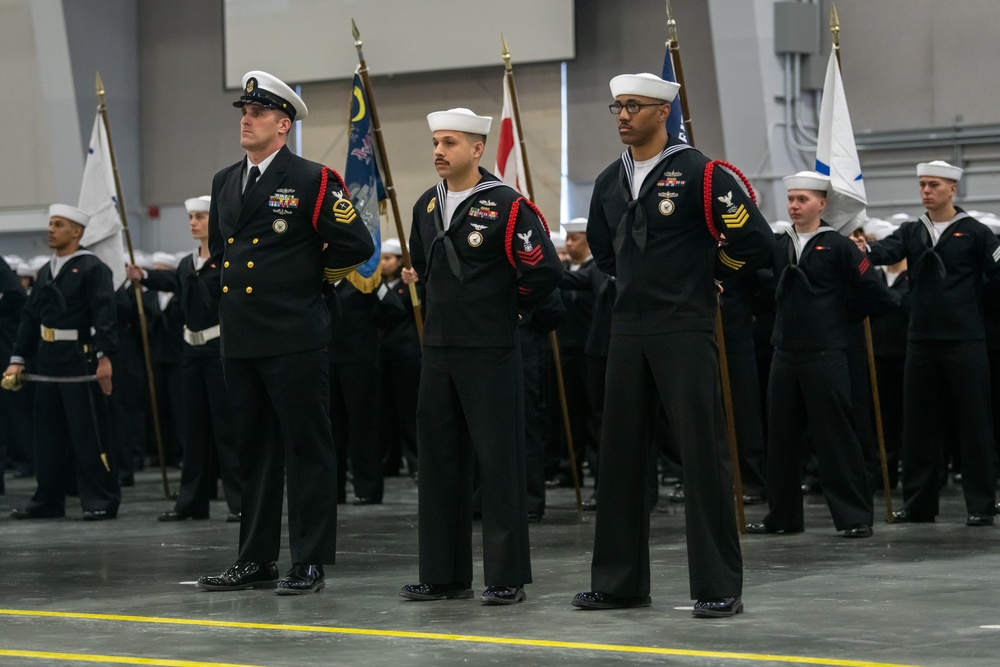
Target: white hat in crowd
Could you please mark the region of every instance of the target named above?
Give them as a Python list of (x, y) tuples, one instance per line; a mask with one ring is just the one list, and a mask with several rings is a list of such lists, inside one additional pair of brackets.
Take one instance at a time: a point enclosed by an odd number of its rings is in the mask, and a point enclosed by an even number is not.
[(91, 215), (76, 207), (63, 204), (52, 204), (49, 208), (49, 218), (58, 217), (66, 219), (81, 225), (86, 226), (90, 219)]
[(278, 109), (284, 112), (293, 120), (303, 120), (307, 117), (308, 109), (301, 97), (297, 94), (286, 84), (276, 77), (266, 72), (255, 70), (246, 73), (242, 78), (243, 91), (239, 100), (233, 102), (233, 106), (241, 108), (246, 104), (253, 104), (268, 108)]
[(571, 221), (566, 222), (561, 225), (561, 230), (565, 232), (565, 234), (581, 232), (586, 232), (587, 224), (587, 218), (578, 217), (570, 220)]
[(959, 181), (965, 171), (961, 168), (940, 160), (936, 160), (925, 163), (919, 163), (917, 166), (917, 173), (918, 177), (927, 176), (943, 178), (955, 181)]
[(381, 245), (380, 254), (390, 254), (400, 256), (402, 255), (402, 248), (399, 239), (395, 238), (388, 238), (383, 240)]
[(785, 176), (783, 180), (788, 190), (802, 189), (826, 192), (828, 190), (830, 182), (830, 177), (814, 171), (802, 171), (793, 175)]
[(612, 96), (617, 97), (621, 95), (635, 95), (664, 100), (669, 103), (675, 98), (680, 88), (680, 84), (664, 80), (660, 77), (650, 73), (641, 73), (637, 74), (622, 74), (611, 79), (610, 86)]
[(486, 116), (478, 116), (468, 108), (455, 108), (445, 111), (432, 112), (426, 116), (431, 132), (442, 130), (459, 131), (474, 134), (488, 135), (492, 122), (492, 117)]
[(205, 195), (194, 198), (185, 199), (185, 207), (187, 213), (200, 212), (208, 212), (210, 209), (211, 199), (210, 195)]

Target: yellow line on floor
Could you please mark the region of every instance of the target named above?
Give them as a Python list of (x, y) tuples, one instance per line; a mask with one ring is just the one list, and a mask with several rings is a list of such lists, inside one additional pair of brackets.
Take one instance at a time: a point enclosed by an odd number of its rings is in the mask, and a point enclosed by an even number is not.
[(726, 659), (732, 660), (773, 662), (836, 667), (919, 667), (914, 665), (816, 657), (747, 653), (575, 642), (521, 638), (480, 636), (408, 631), (304, 625), (300, 625), (156, 617), (34, 610), (0, 609), (0, 615), (110, 621), (204, 627), (216, 627), (367, 636), (420, 639), (562, 649)]
[(29, 658), (49, 660), (66, 660), (80, 662), (91, 662), (107, 664), (148, 665), (162, 667), (260, 667), (251, 665), (183, 660), (129, 656), (121, 656), (69, 653), (0, 649), (0, 656), (22, 658)]

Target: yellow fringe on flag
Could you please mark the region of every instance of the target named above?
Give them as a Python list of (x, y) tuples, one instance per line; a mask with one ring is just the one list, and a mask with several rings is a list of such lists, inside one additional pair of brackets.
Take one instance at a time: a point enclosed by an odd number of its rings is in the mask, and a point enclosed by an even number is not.
[(382, 278), (381, 269), (381, 259), (380, 262), (371, 276), (367, 278), (361, 276), (356, 269), (351, 271), (345, 278), (361, 292), (366, 294), (371, 293), (377, 289), (381, 283)]

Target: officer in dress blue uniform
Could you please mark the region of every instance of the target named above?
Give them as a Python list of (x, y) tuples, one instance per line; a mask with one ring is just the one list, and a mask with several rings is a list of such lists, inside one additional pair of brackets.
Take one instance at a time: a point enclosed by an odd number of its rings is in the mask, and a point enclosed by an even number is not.
[[(214, 176), (209, 217), (209, 245), (212, 261), (222, 265), (222, 294), (220, 306), (221, 356), (233, 407), (233, 434), (240, 461), (243, 495), (238, 561), (220, 575), (199, 578), (199, 586), (210, 591), (277, 587), (279, 595), (315, 592), (325, 586), (323, 565), (336, 562), (336, 459), (329, 418), (329, 362), (330, 316), (322, 297), (323, 280), (337, 280), (372, 255), (374, 248), (369, 232), (355, 212), (341, 177), (330, 169), (292, 154), (285, 144), (293, 121), (306, 118), (307, 106), (285, 83), (263, 71), (250, 71), (243, 77), (243, 94), (233, 105), (241, 109), (240, 143), (247, 156)], [(276, 562), (280, 548), (283, 494), (287, 477), (289, 544), (293, 566), (279, 582)]]
[[(619, 136), (629, 149), (597, 177), (588, 218), (587, 238), (598, 267), (617, 278), (607, 370), (606, 401), (600, 453), (601, 478), (590, 591), (578, 594), (571, 603), (585, 609), (610, 609), (650, 605), (649, 524), (650, 498), (646, 486), (656, 402), (662, 406), (671, 432), (682, 453), (690, 588), (696, 617), (731, 616), (742, 611), (742, 565), (720, 393), (717, 352), (712, 332), (717, 305), (717, 289), (714, 282), (769, 261), (775, 238), (754, 204), (729, 173), (677, 138), (668, 136), (665, 121), (680, 85), (650, 74), (616, 76), (610, 83)], [(711, 178), (711, 192), (705, 197), (705, 179)]]
[(403, 269), (404, 281), (425, 283), (427, 305), (417, 417), (419, 476), (419, 584), (404, 585), (399, 595), (412, 601), (472, 598), (472, 510), (473, 460), (479, 460), (482, 504), (485, 604), (515, 604), (525, 599), (524, 585), (531, 582), (526, 491), (523, 379), (517, 327), (519, 309), (532, 307), (556, 288), (562, 269), (542, 218), (534, 205), (479, 166), (492, 119), (476, 115), (466, 108), (428, 114), (428, 123), (433, 134), (435, 167), (443, 180), (416, 200), (409, 240), (413, 269)]
[(79, 243), (90, 215), (75, 207), (54, 203), (49, 210), (48, 246), (56, 252), (48, 264), (42, 267), (22, 313), (18, 335), (5, 376), (17, 376), (23, 371), (26, 356), (35, 358), (33, 371), (48, 376), (78, 376), (96, 374), (97, 382), (36, 382), (34, 401), (35, 453), (37, 489), (28, 505), (10, 512), (14, 519), (51, 518), (65, 516), (65, 498), (74, 474), (84, 520), (116, 519), (121, 497), (117, 471), (109, 451), (110, 439), (108, 397), (113, 389), (111, 355), (116, 349), (116, 317), (112, 271)]

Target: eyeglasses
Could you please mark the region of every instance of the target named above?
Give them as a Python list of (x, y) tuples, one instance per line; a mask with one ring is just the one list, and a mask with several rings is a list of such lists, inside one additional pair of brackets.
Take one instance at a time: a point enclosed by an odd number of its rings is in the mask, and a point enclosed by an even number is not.
[(647, 103), (643, 104), (634, 101), (630, 101), (623, 105), (617, 101), (609, 105), (610, 112), (614, 115), (619, 115), (623, 109), (627, 110), (630, 115), (634, 115), (640, 112), (642, 107), (661, 106), (666, 103)]

